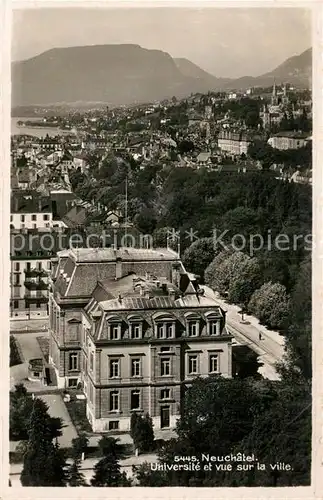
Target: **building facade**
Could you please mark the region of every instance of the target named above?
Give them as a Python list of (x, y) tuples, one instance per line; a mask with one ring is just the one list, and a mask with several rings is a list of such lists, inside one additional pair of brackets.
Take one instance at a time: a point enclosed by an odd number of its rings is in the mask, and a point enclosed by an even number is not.
[(180, 413), (181, 400), (186, 387), (195, 377), (220, 374), (226, 377), (231, 377), (231, 338), (225, 327), (225, 314), (213, 299), (204, 296), (194, 277), (188, 275), (176, 253), (169, 250), (138, 250), (132, 249), (101, 249), (97, 252), (83, 249), (59, 255), (53, 275), (52, 291), (50, 295), (50, 362), (55, 366), (59, 387), (73, 387), (81, 385), (87, 400), (87, 416), (94, 430), (98, 432), (112, 430), (129, 431), (132, 411), (150, 413), (156, 429), (173, 427)]
[(219, 133), (218, 140), (218, 145), (219, 149), (231, 155), (236, 156), (243, 154), (247, 154), (249, 144), (251, 143), (251, 139), (248, 138), (246, 133), (242, 132), (235, 132), (228, 130), (224, 130)]
[(303, 147), (307, 144), (310, 138), (308, 133), (296, 132), (285, 131), (276, 134), (271, 137), (268, 142), (273, 148), (281, 150), (296, 149)]

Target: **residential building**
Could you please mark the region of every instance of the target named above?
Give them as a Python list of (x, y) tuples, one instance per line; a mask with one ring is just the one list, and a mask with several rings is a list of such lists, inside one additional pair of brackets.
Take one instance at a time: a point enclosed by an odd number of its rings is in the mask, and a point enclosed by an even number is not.
[(12, 229), (31, 229), (48, 228), (52, 227), (52, 210), (50, 197), (40, 197), (36, 192), (25, 192), (13, 191), (11, 195), (11, 204), (10, 227)]
[(187, 274), (177, 254), (169, 250), (145, 250), (129, 248), (106, 249), (82, 249), (61, 253), (53, 271), (50, 298), (50, 361), (55, 366), (59, 387), (74, 387), (81, 384), (87, 399), (87, 416), (94, 430), (98, 432), (113, 430), (129, 431), (132, 412), (149, 413), (156, 429), (174, 427), (179, 414), (181, 402), (185, 389), (196, 377), (220, 374), (231, 378), (231, 337), (225, 327), (225, 313), (212, 298), (205, 297), (194, 276)]
[(296, 149), (303, 147), (311, 140), (308, 133), (287, 131), (283, 131), (276, 134), (269, 138), (268, 142), (273, 148), (281, 150)]
[(218, 145), (219, 149), (231, 155), (235, 156), (243, 154), (247, 154), (249, 144), (251, 143), (251, 138), (248, 137), (247, 133), (243, 132), (234, 132), (230, 130), (223, 130), (219, 132), (218, 141)]
[(48, 315), (48, 278), (51, 268), (51, 259), (56, 253), (58, 249), (57, 242), (50, 229), (41, 231), (37, 230), (16, 230), (10, 232), (11, 245), (10, 302), (10, 316), (16, 318), (27, 317), (29, 318)]

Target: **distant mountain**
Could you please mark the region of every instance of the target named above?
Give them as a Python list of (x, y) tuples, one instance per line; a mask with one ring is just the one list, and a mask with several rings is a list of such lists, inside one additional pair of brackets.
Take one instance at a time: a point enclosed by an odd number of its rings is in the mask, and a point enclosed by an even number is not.
[(205, 77), (199, 78), (182, 73), (178, 66), (168, 53), (157, 50), (149, 50), (136, 45), (101, 45), (52, 49), (25, 61), (13, 63), (12, 68), (12, 102), (13, 106), (21, 105), (84, 102), (106, 102), (112, 105), (129, 104), (135, 102), (148, 102), (174, 96), (180, 97), (188, 95), (192, 92), (205, 92), (216, 87), (217, 83), (215, 78), (205, 72)]
[(258, 77), (247, 76), (231, 81), (228, 85), (229, 88), (245, 88), (255, 86), (268, 86), (273, 85), (274, 82), (281, 83), (287, 82), (297, 87), (310, 87), (312, 80), (312, 49), (310, 48), (299, 55), (291, 57), (273, 70)]
[(225, 88), (244, 88), (255, 85), (270, 85), (274, 82), (287, 81), (296, 85), (306, 85), (311, 72), (311, 49), (300, 55), (289, 59), (273, 71), (257, 78), (245, 77), (235, 80), (224, 78), (216, 78), (185, 58), (173, 59), (168, 53), (158, 50), (149, 50), (133, 44), (103, 45), (51, 49), (28, 60), (12, 63), (12, 106), (19, 106), (82, 103), (106, 103), (110, 105), (132, 104), (138, 102), (149, 102), (173, 96), (183, 97), (191, 93), (221, 90)]
[(189, 60), (185, 58), (174, 58), (175, 63), (180, 72), (185, 76), (194, 79), (203, 83), (203, 85), (208, 87), (208, 90), (213, 89), (222, 88), (233, 81), (229, 78), (218, 78), (211, 74), (205, 71), (195, 64)]

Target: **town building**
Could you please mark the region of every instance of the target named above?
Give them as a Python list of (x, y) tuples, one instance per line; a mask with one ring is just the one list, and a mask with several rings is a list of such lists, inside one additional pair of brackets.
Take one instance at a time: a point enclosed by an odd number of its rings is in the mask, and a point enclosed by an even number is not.
[(268, 142), (273, 148), (281, 150), (296, 149), (303, 147), (307, 144), (310, 139), (309, 134), (307, 133), (291, 131), (283, 131), (271, 136), (268, 140)]
[(220, 374), (226, 377), (231, 377), (231, 337), (225, 327), (225, 313), (213, 299), (206, 297), (193, 276), (186, 272), (177, 254), (171, 250), (165, 249), (146, 250), (130, 248), (104, 248), (100, 249), (81, 249), (59, 253), (52, 275), (52, 290), (50, 294), (50, 362), (54, 365), (59, 387), (82, 387), (87, 399), (87, 416), (94, 430), (98, 432), (113, 430), (129, 431), (132, 411), (151, 414), (156, 429), (173, 427), (180, 413), (180, 405), (185, 389), (195, 377)]
[(220, 150), (233, 156), (244, 154), (247, 155), (248, 147), (251, 142), (251, 138), (249, 138), (246, 132), (236, 132), (229, 130), (221, 130), (218, 136), (218, 147)]

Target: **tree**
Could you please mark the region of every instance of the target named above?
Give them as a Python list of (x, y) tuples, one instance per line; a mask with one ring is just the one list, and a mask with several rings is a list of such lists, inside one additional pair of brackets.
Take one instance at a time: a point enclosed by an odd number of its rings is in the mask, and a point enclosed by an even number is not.
[(81, 471), (81, 460), (75, 457), (74, 456), (72, 464), (71, 463), (69, 467), (67, 472), (68, 476), (68, 482), (69, 486), (76, 487), (83, 486), (87, 486), (87, 483), (85, 479), (84, 475)]
[(151, 463), (145, 462), (137, 466), (133, 466), (133, 474), (139, 486), (143, 487), (147, 486), (152, 487), (160, 487), (169, 485), (166, 475), (161, 471), (156, 470), (156, 471), (152, 470)]
[(85, 453), (88, 447), (89, 441), (88, 437), (83, 433), (78, 436), (78, 437), (73, 439), (72, 442), (72, 457), (77, 459), (81, 458), (83, 453)]
[(23, 469), (21, 475), (21, 483), (25, 486), (65, 486), (67, 481), (66, 466), (66, 459), (63, 452), (59, 449), (58, 445), (53, 445), (53, 432), (47, 411), (48, 407), (42, 400), (36, 398), (33, 402), (33, 406), (30, 418), (30, 423), (28, 433), (29, 438), (26, 452), (24, 456), (24, 460)]
[(112, 487), (129, 486), (130, 482), (127, 478), (125, 472), (121, 473), (119, 461), (120, 455), (120, 446), (115, 438), (103, 437), (98, 444), (104, 457), (94, 466), (94, 475), (91, 481), (91, 486), (101, 487), (108, 486)]
[(311, 356), (312, 338), (312, 275), (311, 256), (308, 256), (302, 263), (300, 267), (296, 283), (292, 290), (291, 295), (289, 315), (289, 321), (288, 334), (286, 340), (286, 346), (289, 357), (293, 366), (300, 370), (304, 378), (308, 380), (312, 377), (312, 358)]
[[(243, 269), (250, 258), (245, 254), (241, 252), (235, 252), (228, 256), (228, 252), (222, 254), (224, 255), (219, 254), (213, 261), (207, 269), (205, 275), (207, 284), (212, 288), (222, 294), (229, 292), (231, 286), (240, 279), (240, 275)], [(235, 292), (238, 292), (236, 284), (235, 288)]]
[(256, 140), (250, 144), (248, 148), (248, 155), (253, 159), (261, 162), (263, 169), (268, 170), (274, 161), (274, 154), (273, 149), (267, 142), (260, 140)]
[(250, 300), (248, 307), (249, 311), (257, 317), (262, 322), (272, 328), (281, 329), (285, 327), (288, 316), (289, 308), (289, 298), (286, 293), (286, 289), (282, 284), (269, 282), (261, 286), (262, 287), (254, 292)]
[(204, 273), (206, 269), (215, 257), (216, 253), (213, 238), (202, 238), (192, 243), (190, 247), (186, 249), (184, 253), (182, 258), (184, 266), (191, 272), (200, 276), (203, 282), (204, 277)]
[(151, 208), (149, 209), (148, 207), (144, 207), (134, 218), (134, 223), (138, 230), (143, 233), (146, 234), (152, 234), (156, 226), (157, 219), (156, 216)]
[(238, 274), (234, 275), (230, 283), (228, 293), (228, 300), (233, 303), (238, 304), (245, 306), (248, 304), (253, 293), (260, 287), (262, 283), (262, 279), (261, 268), (259, 262), (257, 258), (252, 258), (248, 257), (245, 261)]
[(133, 440), (135, 448), (140, 452), (148, 452), (153, 449), (154, 441), (154, 436), (153, 425), (152, 420), (148, 413), (144, 416), (137, 414), (135, 411), (131, 416), (131, 431), (130, 433)]

